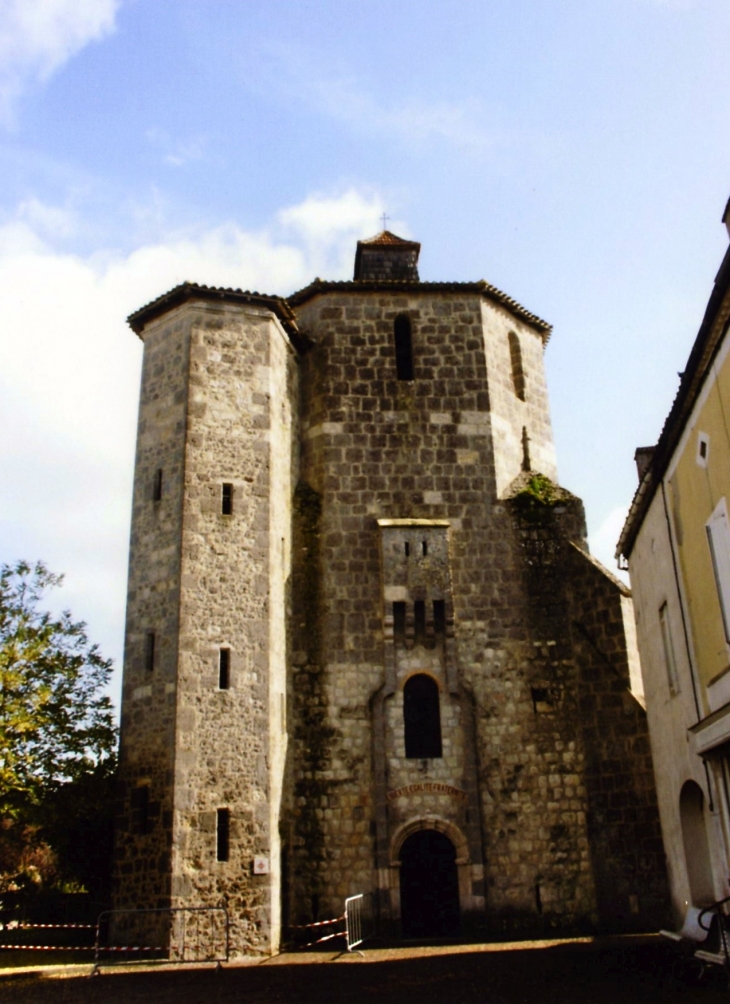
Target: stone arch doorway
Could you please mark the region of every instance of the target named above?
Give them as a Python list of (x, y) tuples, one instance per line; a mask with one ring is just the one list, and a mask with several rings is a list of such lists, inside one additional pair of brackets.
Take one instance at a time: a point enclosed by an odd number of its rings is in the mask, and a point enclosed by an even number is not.
[(709, 905), (715, 898), (709, 849), (704, 814), (704, 798), (702, 790), (696, 782), (689, 780), (683, 784), (680, 794), (680, 816), (686, 864), (692, 904), (698, 906)]
[(453, 936), (459, 933), (460, 923), (459, 886), (455, 845), (444, 833), (432, 828), (417, 830), (405, 839), (400, 850), (400, 886), (402, 937), (415, 939)]

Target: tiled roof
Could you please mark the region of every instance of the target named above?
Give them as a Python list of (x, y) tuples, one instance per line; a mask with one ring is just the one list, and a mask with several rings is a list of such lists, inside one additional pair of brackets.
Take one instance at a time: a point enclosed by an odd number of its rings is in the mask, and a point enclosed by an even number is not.
[(616, 556), (629, 557), (645, 515), (664, 477), (715, 356), (723, 341), (730, 311), (730, 246), (717, 274), (703, 320), (688, 359), (677, 394), (663, 428), (652, 458), (636, 491), (617, 546)]
[(295, 317), (285, 298), (277, 296), (229, 288), (212, 287), (186, 282), (179, 285), (136, 311), (126, 319), (134, 331), (139, 335), (148, 323), (172, 309), (190, 300), (197, 300), (253, 304), (270, 310), (277, 316), (295, 344), (302, 343), (303, 337), (298, 329)]
[(361, 240), (357, 243), (370, 246), (379, 245), (393, 246), (414, 247), (420, 248), (420, 243), (402, 238), (387, 230), (383, 231), (371, 238)]
[(312, 283), (287, 298), (289, 305), (296, 307), (318, 295), (334, 292), (364, 292), (379, 291), (417, 293), (442, 293), (447, 292), (480, 294), (504, 307), (517, 317), (537, 329), (542, 335), (546, 344), (552, 331), (551, 325), (526, 309), (502, 291), (483, 280), (472, 282), (415, 282), (399, 280), (376, 280), (329, 281), (316, 278)]
[(293, 308), (318, 295), (334, 292), (364, 292), (377, 291), (421, 293), (473, 293), (481, 295), (503, 306), (514, 315), (537, 329), (547, 344), (553, 326), (527, 310), (506, 294), (483, 280), (475, 282), (418, 282), (395, 280), (329, 281), (316, 278), (311, 284), (286, 298), (238, 289), (214, 287), (187, 282), (181, 284), (131, 314), (126, 320), (138, 336), (148, 323), (172, 309), (190, 300), (199, 300), (254, 304), (271, 310), (279, 319), (296, 345), (303, 348), (307, 338), (299, 330)]

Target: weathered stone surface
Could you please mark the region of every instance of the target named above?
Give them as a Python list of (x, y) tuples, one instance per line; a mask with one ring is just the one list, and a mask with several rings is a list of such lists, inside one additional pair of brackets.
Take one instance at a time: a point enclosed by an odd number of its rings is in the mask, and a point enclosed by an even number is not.
[[(340, 915), (345, 896), (372, 891), (383, 931), (400, 932), (400, 865), (405, 842), (421, 828), (446, 834), (455, 851), (462, 930), (502, 933), (655, 927), (664, 907), (664, 878), (644, 713), (630, 692), (630, 656), (624, 631), (625, 589), (585, 554), (585, 523), (580, 502), (554, 486), (555, 464), (543, 367), (544, 329), (477, 291), (372, 283), (315, 293), (294, 308), (301, 336), (296, 349), (266, 305), (190, 301), (147, 324), (131, 556), (119, 848), (120, 904), (229, 905), (235, 952), (266, 951), (278, 945), (280, 927)], [(404, 687), (414, 674), (429, 677), (438, 689), (442, 755), (418, 759), (405, 756)], [(394, 319), (405, 314), (412, 326), (414, 380), (397, 380), (393, 341)], [(149, 785), (149, 834), (135, 834), (132, 788)], [(230, 860), (216, 861), (216, 813), (230, 810)], [(143, 669), (144, 636), (154, 629), (160, 658), (152, 672)], [(218, 689), (219, 648), (230, 648), (230, 689)], [(164, 467), (166, 494), (153, 503), (147, 490), (156, 467)], [(221, 514), (221, 485), (233, 485), (233, 514)], [(269, 873), (253, 875), (253, 858), (265, 858)], [(515, 338), (519, 344), (520, 380), (515, 377)]]

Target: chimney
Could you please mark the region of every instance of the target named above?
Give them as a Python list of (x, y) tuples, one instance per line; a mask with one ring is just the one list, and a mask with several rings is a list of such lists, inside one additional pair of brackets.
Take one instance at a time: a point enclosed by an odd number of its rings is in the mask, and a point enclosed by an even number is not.
[(650, 447), (641, 447), (637, 448), (634, 455), (634, 459), (636, 464), (639, 480), (641, 482), (647, 470), (651, 465), (656, 447), (651, 445)]

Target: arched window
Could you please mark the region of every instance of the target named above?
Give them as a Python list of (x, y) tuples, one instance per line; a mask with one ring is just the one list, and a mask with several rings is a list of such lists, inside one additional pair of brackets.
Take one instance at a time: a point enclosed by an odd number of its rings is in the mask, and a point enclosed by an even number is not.
[(394, 336), (396, 360), (397, 380), (414, 380), (413, 369), (412, 335), (410, 319), (405, 315), (399, 315), (394, 322)]
[(437, 758), (442, 756), (442, 748), (440, 718), (439, 689), (435, 679), (425, 674), (418, 674), (409, 678), (404, 687), (405, 754), (407, 758), (416, 759)]
[(513, 332), (509, 332), (508, 336), (514, 392), (519, 399), (525, 401), (525, 379), (522, 360), (522, 356), (520, 344), (518, 336)]

